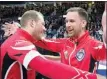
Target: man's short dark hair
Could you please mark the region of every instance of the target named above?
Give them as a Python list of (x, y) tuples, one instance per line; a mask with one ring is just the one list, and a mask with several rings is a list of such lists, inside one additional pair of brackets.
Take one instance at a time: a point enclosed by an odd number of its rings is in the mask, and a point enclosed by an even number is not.
[(88, 22), (88, 14), (85, 9), (78, 7), (72, 7), (68, 9), (67, 12), (67, 13), (70, 12), (78, 12), (78, 13), (80, 16), (81, 17)]

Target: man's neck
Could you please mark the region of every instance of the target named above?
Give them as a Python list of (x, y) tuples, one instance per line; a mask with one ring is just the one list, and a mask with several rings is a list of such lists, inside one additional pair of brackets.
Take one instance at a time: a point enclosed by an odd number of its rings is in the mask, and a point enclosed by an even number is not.
[(85, 31), (83, 31), (78, 35), (78, 39), (79, 38), (85, 34)]
[(24, 28), (20, 28), (30, 34), (32, 37), (32, 33), (30, 32), (33, 32), (29, 29), (25, 27)]
[(71, 38), (75, 39), (78, 39), (85, 34), (85, 31), (83, 31), (81, 32), (76, 36), (70, 38), (73, 39)]

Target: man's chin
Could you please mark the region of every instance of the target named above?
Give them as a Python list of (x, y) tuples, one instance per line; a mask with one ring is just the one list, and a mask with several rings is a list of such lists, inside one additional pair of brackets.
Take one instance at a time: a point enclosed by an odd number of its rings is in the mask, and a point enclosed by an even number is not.
[(45, 37), (46, 39), (46, 35), (42, 34), (39, 39), (40, 40), (44, 39)]
[(73, 34), (67, 34), (68, 39), (69, 37), (73, 37)]

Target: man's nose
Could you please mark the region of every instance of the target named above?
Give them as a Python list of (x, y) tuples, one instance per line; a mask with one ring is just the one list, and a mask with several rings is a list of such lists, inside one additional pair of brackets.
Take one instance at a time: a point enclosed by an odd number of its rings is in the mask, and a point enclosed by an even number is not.
[(46, 28), (44, 26), (43, 30), (46, 31)]
[(47, 29), (46, 29), (44, 25), (43, 30), (45, 33)]

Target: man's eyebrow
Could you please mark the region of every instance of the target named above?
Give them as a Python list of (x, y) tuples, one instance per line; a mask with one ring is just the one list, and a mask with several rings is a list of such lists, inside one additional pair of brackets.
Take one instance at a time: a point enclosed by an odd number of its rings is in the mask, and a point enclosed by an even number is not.
[(74, 19), (65, 19), (65, 21), (74, 21)]

